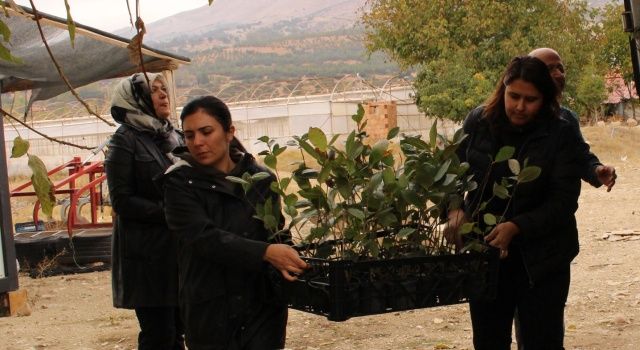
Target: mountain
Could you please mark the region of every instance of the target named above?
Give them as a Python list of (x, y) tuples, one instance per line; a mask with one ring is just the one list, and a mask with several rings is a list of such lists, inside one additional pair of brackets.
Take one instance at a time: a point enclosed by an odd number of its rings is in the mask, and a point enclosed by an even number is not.
[(220, 31), (232, 31), (237, 28), (251, 28), (255, 30), (272, 26), (277, 26), (291, 21), (304, 22), (305, 28), (313, 32), (326, 31), (350, 27), (356, 22), (361, 10), (365, 5), (367, 0), (221, 0), (217, 0), (210, 6), (206, 5), (192, 10), (183, 12), (147, 25), (147, 39), (151, 42), (167, 41), (179, 36), (189, 36)]
[[(287, 96), (303, 77), (311, 77), (328, 80), (322, 84), (325, 88), (316, 87), (308, 92), (319, 93), (330, 92), (336, 82), (346, 75), (359, 76), (371, 81), (376, 77), (383, 82), (400, 71), (395, 64), (386, 62), (382, 54), (368, 55), (363, 45), (363, 30), (359, 19), (368, 0), (215, 0), (212, 6), (205, 6), (178, 14), (146, 25), (145, 43), (151, 46), (190, 57), (193, 64), (180, 68), (175, 76), (178, 87), (185, 89), (184, 94), (216, 93), (228, 85), (243, 85), (239, 90), (252, 90), (257, 86), (262, 86), (271, 97)], [(122, 36), (131, 37), (131, 33), (118, 32)], [(228, 93), (238, 93), (227, 89)]]
[[(328, 80), (322, 84), (329, 87), (321, 91), (317, 88), (311, 92), (326, 92), (345, 75), (360, 76), (369, 81), (379, 80), (383, 82), (399, 73), (397, 65), (386, 61), (381, 53), (369, 55), (364, 48), (362, 39), (364, 34), (360, 18), (369, 0), (215, 0), (212, 6), (205, 5), (146, 25), (147, 33), (144, 40), (149, 45), (192, 58), (192, 64), (181, 68), (176, 75), (176, 83), (185, 95), (193, 94), (229, 92), (238, 96), (244, 91), (252, 91), (261, 86), (269, 97), (287, 96), (303, 77)], [(590, 0), (589, 5), (593, 7), (601, 6), (609, 0)], [(131, 37), (131, 32), (119, 31), (120, 36)], [(228, 85), (241, 86), (230, 90)]]

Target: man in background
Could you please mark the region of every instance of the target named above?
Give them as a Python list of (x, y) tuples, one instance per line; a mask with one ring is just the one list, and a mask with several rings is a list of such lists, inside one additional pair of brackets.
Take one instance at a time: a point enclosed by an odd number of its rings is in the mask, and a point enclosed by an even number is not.
[[(598, 158), (591, 152), (582, 135), (579, 124), (579, 120), (575, 112), (561, 105), (560, 115), (571, 124), (574, 128), (581, 143), (580, 148), (582, 150), (581, 163), (582, 165), (580, 174), (582, 179), (597, 188), (603, 185), (607, 186), (607, 193), (611, 190), (615, 184), (617, 177), (614, 166), (603, 165)], [(566, 84), (565, 79), (565, 69), (561, 58), (557, 52), (550, 48), (537, 48), (530, 52), (529, 56), (535, 57), (544, 62), (547, 66), (558, 90), (558, 100), (561, 101), (563, 92)]]

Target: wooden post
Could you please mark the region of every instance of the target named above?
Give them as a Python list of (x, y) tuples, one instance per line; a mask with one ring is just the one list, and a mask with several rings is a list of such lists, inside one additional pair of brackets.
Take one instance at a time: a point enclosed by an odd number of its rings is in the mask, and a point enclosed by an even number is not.
[(24, 288), (19, 290), (0, 294), (0, 317), (9, 316), (29, 316), (31, 313), (31, 309), (28, 303), (27, 291)]

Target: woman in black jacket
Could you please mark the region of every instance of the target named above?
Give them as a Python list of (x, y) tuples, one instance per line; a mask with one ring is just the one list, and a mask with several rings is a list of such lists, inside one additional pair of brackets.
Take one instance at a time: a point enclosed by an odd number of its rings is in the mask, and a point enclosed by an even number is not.
[(111, 138), (105, 165), (112, 207), (115, 213), (113, 230), (112, 273), (113, 302), (115, 307), (135, 310), (141, 329), (138, 339), (139, 349), (184, 349), (183, 327), (177, 307), (178, 276), (175, 246), (165, 221), (161, 194), (154, 185), (152, 179), (161, 174), (173, 163), (170, 152), (182, 143), (181, 136), (173, 128), (168, 119), (171, 113), (166, 81), (161, 74), (148, 74), (150, 85), (143, 74), (137, 73), (119, 83), (114, 92), (111, 111), (114, 120), (121, 125)]
[[(505, 217), (484, 239), (489, 245), (499, 249), (501, 258), (497, 299), (491, 302), (471, 301), (470, 308), (476, 350), (506, 350), (511, 348), (511, 333), (514, 313), (517, 308), (524, 348), (551, 350), (563, 349), (563, 315), (570, 282), (570, 262), (578, 253), (578, 235), (575, 217), (580, 187), (575, 135), (566, 121), (558, 117), (559, 108), (554, 84), (546, 66), (539, 59), (524, 56), (514, 58), (505, 71), (494, 92), (485, 105), (472, 111), (465, 120), (463, 127), (468, 136), (457, 150), (460, 160), (470, 163), (470, 170), (481, 187), (466, 195), (464, 211), (455, 209), (449, 213), (450, 225), (455, 228), (465, 221), (481, 219), (485, 212)], [(488, 155), (494, 156), (502, 146), (513, 146), (519, 163), (541, 167), (541, 174), (533, 181), (517, 185), (512, 199), (491, 198), (493, 184), (512, 174), (506, 162), (492, 164)], [(483, 203), (487, 204), (473, 218), (469, 217)], [(486, 189), (481, 189), (486, 176)]]
[(183, 109), (181, 119), (187, 147), (174, 152), (181, 160), (170, 169), (160, 183), (164, 190), (166, 216), (169, 227), (177, 237), (180, 286), (180, 306), (184, 316), (187, 346), (192, 350), (205, 349), (280, 349), (284, 347), (287, 312), (286, 304), (278, 299), (271, 283), (270, 266), (275, 267), (287, 280), (293, 280), (306, 266), (292, 247), (274, 242), (262, 222), (254, 218), (256, 206), (270, 198), (277, 204), (278, 196), (270, 190), (270, 184), (274, 179), (273, 175), (254, 184), (246, 194), (239, 184), (226, 180), (228, 175), (240, 177), (245, 173), (253, 174), (269, 171), (258, 165), (252, 155), (246, 153), (235, 137), (229, 109), (220, 99), (209, 96), (190, 101)]

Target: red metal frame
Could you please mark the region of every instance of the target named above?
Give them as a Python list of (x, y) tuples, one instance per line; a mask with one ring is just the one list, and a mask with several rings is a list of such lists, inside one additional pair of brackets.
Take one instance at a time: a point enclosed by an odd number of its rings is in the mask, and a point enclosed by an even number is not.
[[(67, 216), (67, 233), (71, 237), (75, 228), (88, 228), (111, 227), (113, 223), (99, 223), (97, 213), (102, 195), (100, 184), (105, 181), (106, 177), (102, 161), (83, 163), (80, 157), (74, 157), (72, 160), (49, 171), (48, 174), (50, 176), (67, 168), (69, 176), (54, 184), (54, 194), (69, 194), (70, 201)], [(82, 194), (88, 190), (89, 195), (91, 214), (91, 223), (87, 224), (80, 224), (76, 223), (76, 211), (78, 207), (78, 202)], [(36, 196), (35, 191), (22, 192), (22, 190), (32, 185), (31, 180), (11, 190), (11, 197), (30, 196)], [(76, 188), (76, 179), (86, 175), (89, 177), (89, 183), (81, 188)], [(37, 223), (39, 218), (40, 200), (35, 201), (33, 213), (33, 222)], [(63, 189), (60, 187), (68, 185), (68, 189)]]

